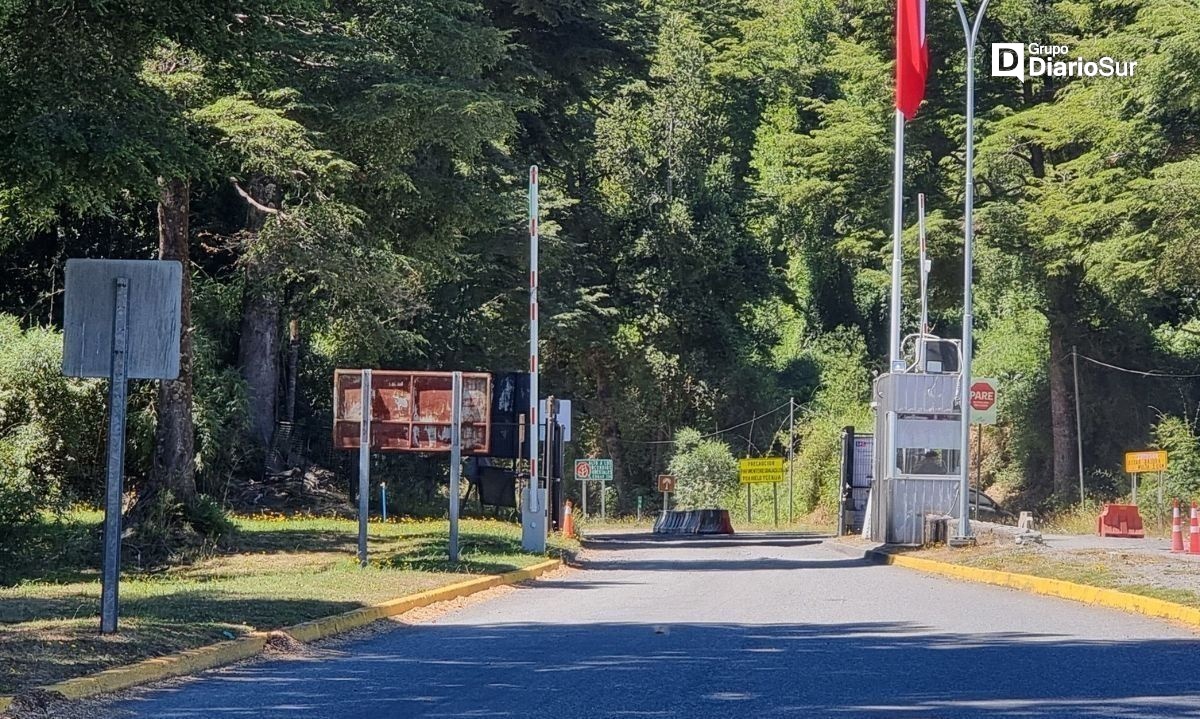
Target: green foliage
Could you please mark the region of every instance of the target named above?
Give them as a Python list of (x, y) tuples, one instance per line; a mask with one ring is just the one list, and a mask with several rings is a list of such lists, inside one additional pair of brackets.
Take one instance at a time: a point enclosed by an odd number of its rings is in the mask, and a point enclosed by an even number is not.
[(873, 432), (873, 415), (868, 404), (870, 378), (865, 368), (866, 360), (864, 343), (860, 335), (853, 330), (841, 329), (821, 338), (810, 352), (819, 370), (820, 382), (814, 397), (797, 428), (798, 444), (793, 468), (797, 511), (804, 513), (820, 509), (835, 511), (838, 498), (842, 429), (851, 425), (859, 432)]
[[(800, 511), (833, 505), (841, 427), (868, 428), (870, 371), (885, 368), (891, 227), (893, 5), (879, 0), (759, 0), (685, 1), (363, 0), (349, 4), (286, 0), (163, 2), (136, 8), (93, 0), (50, 10), (36, 3), (0, 3), (0, 101), (8, 112), (0, 143), (0, 310), (24, 318), (6, 323), (0, 377), (0, 464), (8, 494), (25, 498), (13, 517), (72, 498), (95, 498), (103, 430), (101, 385), (53, 377), (52, 336), (28, 324), (55, 321), (62, 262), (68, 256), (150, 257), (156, 246), (154, 203), (161, 178), (188, 178), (194, 275), (196, 460), (202, 489), (219, 497), (229, 482), (261, 470), (244, 437), (262, 417), (248, 399), (284, 389), (249, 386), (247, 367), (275, 361), (286, 320), (297, 319), (301, 334), (297, 419), (317, 446), (328, 437), (330, 371), (339, 365), (510, 370), (526, 366), (525, 168), (541, 166), (541, 297), (543, 389), (576, 400), (581, 447), (616, 459), (618, 508), (628, 510), (673, 459), (662, 442), (686, 426), (708, 431), (739, 425), (794, 396), (802, 402), (796, 470)], [(1137, 58), (1136, 77), (1096, 80), (978, 78), (976, 372), (1000, 378), (1000, 424), (986, 433), (985, 482), (1001, 484), (1034, 504), (1064, 500), (1061, 479), (1074, 465), (1073, 393), (1079, 391), (1086, 472), (1096, 496), (1113, 492), (1122, 449), (1149, 440), (1158, 413), (1188, 417), (1200, 399), (1200, 382), (1129, 375), (1088, 363), (1071, 384), (1069, 348), (1114, 364), (1190, 374), (1200, 356), (1200, 257), (1192, 237), (1200, 207), (1195, 121), (1200, 102), (1200, 9), (1187, 0), (1007, 0), (990, 8), (983, 38), (1068, 43), (1073, 53)], [(926, 102), (905, 131), (905, 258), (916, 255), (915, 194), (926, 193), (932, 273), (931, 322), (940, 336), (959, 336), (963, 167), (961, 27), (949, 6), (930, 9), (927, 22), (935, 57)], [(129, 473), (135, 484), (146, 472), (152, 386), (134, 389)], [(251, 300), (261, 300), (277, 333), (254, 355), (240, 327)], [(443, 474), (415, 458), (388, 459), (428, 502)], [(753, 451), (779, 442), (774, 417), (741, 430)], [(915, 327), (916, 264), (907, 261), (904, 327)], [(1182, 447), (1196, 430), (1162, 421), (1156, 431)], [(22, 381), (49, 399), (26, 402)]]
[(53, 330), (37, 329), (22, 331), (15, 317), (0, 314), (0, 525), (32, 520), (40, 509), (62, 509), (71, 500), (96, 498), (103, 486), (105, 450), (105, 399), (100, 382), (65, 378), (62, 374), (62, 336)]
[(694, 429), (686, 428), (677, 432), (675, 439), (675, 452), (668, 465), (668, 472), (676, 477), (676, 491), (674, 497), (674, 506), (680, 509), (728, 508), (738, 487), (738, 464), (727, 444), (719, 439), (702, 439), (701, 433)]
[[(1164, 495), (1168, 498), (1180, 498), (1185, 504), (1200, 497), (1200, 441), (1195, 420), (1179, 416), (1162, 416), (1154, 428), (1154, 438), (1158, 448), (1165, 449), (1168, 454), (1168, 468), (1165, 474)], [(1152, 480), (1146, 484), (1150, 487), (1155, 487)]]

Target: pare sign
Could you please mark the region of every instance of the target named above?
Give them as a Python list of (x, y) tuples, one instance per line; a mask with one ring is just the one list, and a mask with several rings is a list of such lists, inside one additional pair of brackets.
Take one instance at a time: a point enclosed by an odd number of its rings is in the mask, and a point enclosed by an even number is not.
[(976, 378), (971, 382), (969, 403), (972, 423), (981, 424), (995, 424), (997, 420), (997, 390), (998, 384), (996, 380), (991, 378)]

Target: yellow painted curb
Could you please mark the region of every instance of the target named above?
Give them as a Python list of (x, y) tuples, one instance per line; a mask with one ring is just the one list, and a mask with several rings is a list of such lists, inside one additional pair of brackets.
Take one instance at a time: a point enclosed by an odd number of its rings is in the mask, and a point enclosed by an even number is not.
[[(116, 691), (134, 686), (197, 672), (247, 659), (262, 652), (269, 636), (269, 632), (254, 632), (244, 637), (162, 656), (41, 687), (45, 690), (58, 693), (68, 699), (77, 699)], [(307, 642), (330, 636), (417, 608), (470, 595), (496, 586), (509, 585), (532, 579), (561, 566), (561, 559), (551, 559), (528, 567), (503, 574), (484, 576), (281, 629), (298, 641)], [(0, 696), (0, 712), (7, 711), (13, 700), (12, 696)]]
[(244, 637), (150, 659), (45, 686), (44, 689), (62, 694), (66, 699), (77, 699), (97, 694), (112, 692), (135, 685), (196, 672), (213, 667), (238, 661), (257, 655), (265, 646), (267, 634), (263, 632), (256, 632)]
[(885, 564), (906, 567), (933, 574), (1016, 589), (1047, 596), (1051, 596), (1147, 616), (1175, 621), (1200, 628), (1200, 609), (1168, 601), (1107, 588), (1094, 587), (1057, 579), (1046, 578), (1023, 574), (958, 565), (934, 560), (891, 554), (872, 550), (868, 553)]
[(501, 575), (490, 575), (477, 578), (339, 614), (287, 627), (281, 630), (300, 642), (309, 642), (362, 626), (378, 620), (441, 601), (446, 601), (462, 597), (497, 586), (512, 584), (534, 578), (561, 565), (561, 560), (554, 559)]

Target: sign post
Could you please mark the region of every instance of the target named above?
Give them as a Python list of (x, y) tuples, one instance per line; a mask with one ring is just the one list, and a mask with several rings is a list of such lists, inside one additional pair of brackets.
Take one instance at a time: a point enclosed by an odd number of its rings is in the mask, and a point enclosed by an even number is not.
[(614, 475), (612, 459), (585, 458), (575, 460), (574, 469), (574, 476), (577, 481), (583, 482), (584, 511), (586, 516), (586, 506), (587, 484), (590, 480), (599, 482), (601, 507), (601, 518), (604, 519), (606, 515), (605, 483), (612, 481)]
[(372, 399), (372, 370), (364, 368), (361, 372), (360, 399), (359, 456), (358, 537), (358, 558), (361, 567), (367, 567), (367, 528), (370, 462)]
[[(994, 425), (997, 420), (998, 381), (993, 378), (974, 378), (970, 386), (970, 402), (971, 422), (976, 424), (975, 487), (977, 493), (982, 492), (982, 441), (983, 425)], [(975, 506), (975, 515), (978, 519), (979, 503), (976, 499)]]
[(658, 476), (657, 480), (658, 486), (658, 490), (663, 494), (662, 512), (665, 514), (669, 509), (669, 495), (674, 492), (675, 486), (675, 476), (664, 474)]
[(71, 259), (67, 260), (65, 271), (64, 324), (62, 371), (68, 377), (108, 377), (110, 384), (105, 498), (104, 545), (101, 597), (101, 632), (106, 634), (118, 631), (121, 518), (126, 412), (129, 379), (175, 380), (180, 376), (182, 263), (166, 260)]
[(115, 633), (117, 628), (120, 560), (121, 509), (123, 476), (127, 390), (128, 316), (129, 278), (121, 277), (115, 280), (115, 300), (112, 330), (112, 354), (109, 395), (109, 425), (104, 534), (104, 556), (102, 584), (101, 633)]
[(462, 399), (462, 372), (455, 371), (452, 376), (451, 439), (449, 510), (450, 524), (449, 561), (456, 564), (459, 560), (459, 523), (460, 503), (461, 451)]

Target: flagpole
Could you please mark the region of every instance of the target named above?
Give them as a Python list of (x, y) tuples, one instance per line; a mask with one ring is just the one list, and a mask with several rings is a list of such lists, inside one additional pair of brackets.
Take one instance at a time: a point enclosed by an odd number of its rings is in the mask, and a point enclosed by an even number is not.
[(902, 238), (904, 130), (905, 118), (901, 110), (895, 109), (895, 131), (894, 162), (893, 227), (892, 287), (890, 311), (889, 358), (890, 369), (903, 371), (904, 365), (901, 355), (901, 318)]
[(959, 535), (953, 539), (965, 542), (970, 540), (969, 508), (970, 504), (969, 488), (970, 428), (970, 390), (972, 369), (973, 295), (973, 238), (974, 232), (973, 213), (974, 109), (975, 101), (974, 52), (978, 34), (989, 0), (982, 0), (973, 21), (969, 21), (961, 0), (956, 0), (956, 7), (963, 28), (966, 45), (966, 141), (965, 164), (964, 256), (964, 292), (962, 342), (961, 383), (959, 392), (961, 412), (960, 437), (960, 508)]

